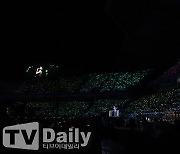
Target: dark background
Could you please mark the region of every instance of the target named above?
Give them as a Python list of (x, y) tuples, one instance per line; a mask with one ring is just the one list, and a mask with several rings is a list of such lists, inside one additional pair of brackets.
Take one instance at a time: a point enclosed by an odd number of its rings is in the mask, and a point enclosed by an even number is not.
[(146, 0), (132, 1), (134, 0), (122, 0), (116, 1), (112, 0), (86, 1), (62, 1), (58, 3), (43, 2), (29, 3), (11, 3), (1, 4), (2, 12), (1, 29), (2, 33), (1, 46), (1, 60), (0, 64), (1, 72), (1, 78), (12, 80), (16, 78), (21, 78), (22, 73), (28, 64), (39, 63), (54, 63), (59, 65), (63, 74), (75, 75), (93, 72), (131, 71), (146, 68), (166, 68), (176, 63), (179, 58), (180, 45), (180, 34), (179, 9), (180, 3), (176, 0), (159, 0), (147, 2)]

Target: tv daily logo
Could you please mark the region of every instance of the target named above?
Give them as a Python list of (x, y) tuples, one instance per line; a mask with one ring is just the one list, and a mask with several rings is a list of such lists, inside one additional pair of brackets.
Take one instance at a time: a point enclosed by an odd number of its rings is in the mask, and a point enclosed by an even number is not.
[[(34, 123), (30, 123), (17, 125), (5, 127), (3, 130), (3, 144), (5, 147), (12, 148), (25, 149), (34, 150), (38, 150), (39, 148), (39, 123), (37, 122), (32, 122)], [(87, 134), (86, 136), (84, 132), (79, 132), (79, 128), (75, 128), (73, 133), (73, 128), (69, 128), (69, 131), (68, 136), (66, 132), (61, 132), (55, 133), (55, 131), (53, 129), (49, 128), (43, 128), (43, 143), (50, 143), (55, 141), (58, 143), (79, 143), (80, 134), (83, 142), (83, 143), (79, 144), (83, 147), (85, 147), (88, 143), (91, 133), (92, 132), (87, 132)], [(47, 136), (50, 135), (50, 137)]]
[(39, 149), (39, 123), (37, 122), (32, 122), (34, 123), (30, 123), (17, 125), (5, 127), (3, 130), (3, 144), (5, 147), (12, 148), (24, 149), (37, 150)]

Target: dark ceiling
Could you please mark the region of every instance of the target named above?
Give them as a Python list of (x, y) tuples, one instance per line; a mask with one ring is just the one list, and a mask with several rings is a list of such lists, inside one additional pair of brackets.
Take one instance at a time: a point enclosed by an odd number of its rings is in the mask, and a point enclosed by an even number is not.
[(166, 67), (174, 63), (179, 59), (180, 41), (179, 2), (175, 0), (154, 0), (150, 1), (144, 0), (137, 1), (131, 0), (121, 0), (93, 1), (89, 2), (85, 1), (78, 1), (69, 2), (61, 0), (58, 4), (40, 3), (3, 4), (2, 34), (2, 52), (1, 69), (5, 77), (14, 74), (19, 74), (28, 63), (55, 63), (61, 65), (64, 73), (73, 72), (79, 73), (94, 72), (103, 72), (131, 70), (146, 68)]

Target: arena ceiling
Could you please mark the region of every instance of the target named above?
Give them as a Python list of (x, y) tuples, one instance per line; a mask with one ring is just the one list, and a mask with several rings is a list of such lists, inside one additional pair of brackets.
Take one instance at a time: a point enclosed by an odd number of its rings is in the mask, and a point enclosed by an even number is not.
[(19, 74), (27, 63), (55, 63), (61, 65), (64, 72), (75, 72), (79, 73), (90, 72), (107, 72), (118, 71), (135, 70), (143, 68), (161, 68), (168, 67), (172, 64), (176, 63), (179, 58), (180, 31), (179, 12), (180, 3), (176, 0), (156, 0), (150, 1), (142, 0), (138, 1), (130, 0), (121, 0), (117, 1), (113, 0), (88, 2), (84, 1), (74, 1), (72, 2), (62, 1), (58, 4), (41, 3), (23, 4), (4, 4), (3, 7), (3, 48), (3, 61), (1, 61), (1, 68), (3, 76), (10, 76), (13, 74)]

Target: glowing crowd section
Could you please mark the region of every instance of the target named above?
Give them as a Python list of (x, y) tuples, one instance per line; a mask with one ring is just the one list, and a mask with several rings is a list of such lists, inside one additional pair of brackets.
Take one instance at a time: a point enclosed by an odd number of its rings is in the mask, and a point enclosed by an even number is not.
[[(112, 110), (113, 106), (115, 106), (119, 109), (120, 109), (122, 113), (130, 114), (131, 113), (142, 113), (145, 111), (159, 112), (167, 110), (171, 108), (180, 108), (180, 89), (173, 89), (166, 92), (157, 93), (145, 96), (143, 96), (136, 100), (132, 100), (131, 98), (123, 99), (101, 99), (93, 101), (61, 101), (57, 102), (58, 106), (56, 108), (55, 102), (29, 102), (25, 103), (25, 105), (26, 113), (27, 117), (44, 119), (49, 119), (62, 118), (70, 120), (72, 119), (81, 118), (91, 118), (101, 116), (107, 114), (108, 116), (108, 110)], [(21, 102), (14, 104), (14, 106), (15, 107), (11, 106), (12, 113), (10, 114), (13, 115), (13, 108), (19, 108), (22, 104), (22, 102), (20, 103)], [(18, 116), (13, 116), (16, 117)]]
[(146, 111), (159, 112), (163, 111), (167, 109), (167, 110), (171, 108), (180, 108), (180, 89), (173, 89), (166, 92), (162, 92), (150, 95), (144, 96), (135, 101), (132, 102), (128, 108), (128, 112), (133, 112), (140, 113)]
[(98, 89), (101, 92), (117, 90), (124, 90), (128, 88), (130, 86), (132, 86), (136, 84), (146, 76), (150, 70), (141, 70), (143, 71), (133, 72), (118, 73), (100, 74), (90, 74), (89, 79), (86, 83), (87, 84), (83, 85), (81, 91), (84, 92), (88, 92), (94, 89)]
[(35, 94), (47, 94), (63, 92), (93, 92), (91, 91), (104, 92), (120, 90), (125, 90), (129, 87), (139, 83), (150, 71), (151, 70), (140, 70), (142, 71), (132, 72), (116, 73), (96, 74), (97, 73), (82, 76), (78, 77), (74, 77), (69, 79), (60, 78), (56, 80), (53, 81), (46, 78), (45, 79), (35, 80), (31, 80), (27, 81), (22, 85), (21, 85), (17, 91), (17, 93), (22, 94), (32, 93)]

